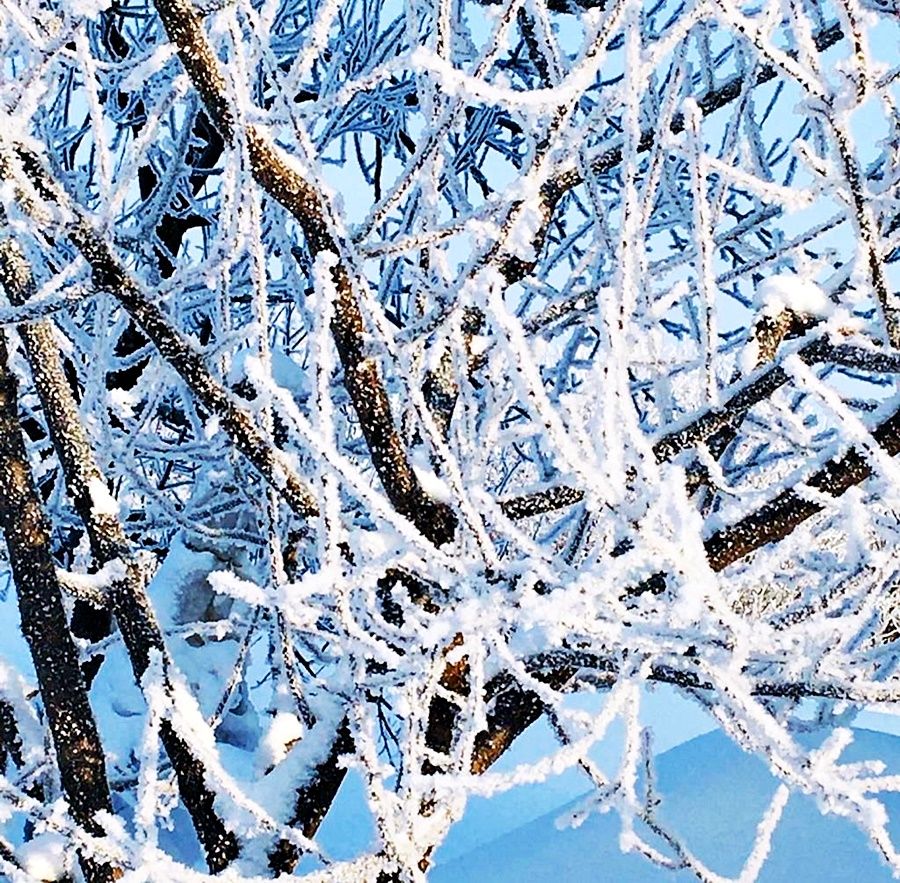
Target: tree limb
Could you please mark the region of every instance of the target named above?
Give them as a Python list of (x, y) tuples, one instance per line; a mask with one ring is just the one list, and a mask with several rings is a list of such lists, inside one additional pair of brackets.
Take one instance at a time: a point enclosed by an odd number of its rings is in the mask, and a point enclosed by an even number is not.
[[(402, 441), (395, 427), (388, 398), (375, 359), (368, 355), (365, 326), (350, 272), (341, 259), (347, 254), (348, 243), (339, 242), (329, 218), (330, 209), (318, 187), (299, 173), (296, 168), (260, 127), (248, 124), (241, 133), (247, 146), (251, 171), (258, 184), (293, 216), (303, 231), (312, 256), (330, 251), (338, 260), (331, 271), (337, 294), (331, 329), (344, 371), (344, 381), (359, 419), (376, 472), (395, 510), (410, 520), (430, 540), (439, 546), (453, 539), (457, 520), (448, 506), (432, 499), (424, 490), (409, 461)], [(225, 140), (234, 143), (237, 137), (236, 124), (228, 101), (226, 84), (195, 8), (186, 0), (157, 0), (156, 6), (164, 26), (212, 120)]]
[[(106, 484), (98, 466), (61, 363), (51, 324), (44, 322), (19, 326), (35, 385), (71, 499), (88, 535), (94, 560), (99, 569), (115, 560), (122, 563), (122, 575), (114, 581), (108, 596), (109, 606), (121, 629), (136, 681), (140, 686), (154, 650), (163, 658), (164, 688), (170, 691), (169, 672), (171, 665), (163, 636), (144, 588), (144, 574), (130, 547), (123, 527), (117, 516), (96, 506), (92, 491), (98, 485), (104, 489)], [(160, 725), (160, 736), (176, 774), (181, 798), (190, 815), (212, 872), (223, 870), (238, 854), (238, 843), (234, 834), (226, 828), (214, 809), (215, 794), (206, 786), (204, 765), (167, 719)], [(33, 277), (23, 254), (12, 240), (0, 241), (0, 281), (13, 305), (25, 303), (34, 291)]]
[[(104, 754), (79, 666), (77, 651), (68, 629), (46, 521), (34, 483), (18, 419), (17, 383), (9, 368), (5, 336), (0, 331), (0, 522), (8, 549), (10, 563), (17, 594), (23, 634), (29, 646), (56, 753), (61, 782), (75, 823), (89, 834), (101, 838), (105, 833), (96, 818), (97, 813), (112, 811)], [(80, 852), (79, 861), (87, 883), (110, 883), (121, 876), (118, 868)]]

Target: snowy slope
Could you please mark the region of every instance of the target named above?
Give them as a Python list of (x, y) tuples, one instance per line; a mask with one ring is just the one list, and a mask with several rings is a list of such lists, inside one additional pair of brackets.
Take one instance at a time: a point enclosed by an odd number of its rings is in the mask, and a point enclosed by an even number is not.
[[(663, 795), (659, 816), (673, 827), (698, 857), (719, 874), (737, 875), (748, 854), (757, 826), (778, 784), (762, 762), (743, 753), (718, 730), (684, 743), (657, 758), (658, 791)], [(636, 855), (624, 855), (618, 850), (619, 820), (614, 814), (591, 814), (579, 828), (559, 827), (569, 812), (582, 806), (580, 798), (457, 858), (438, 864), (430, 878), (435, 883), (507, 883), (594, 883), (598, 881), (666, 881), (695, 879), (691, 874), (661, 870)], [(889, 871), (856, 827), (842, 819), (821, 815), (813, 799), (793, 793), (773, 838), (772, 850), (758, 880), (798, 883), (875, 883), (892, 879)], [(900, 737), (856, 729), (854, 742), (841, 757), (844, 762), (878, 758), (887, 764), (887, 772), (900, 773)], [(891, 834), (895, 844), (900, 840), (900, 795), (885, 795), (884, 802), (892, 819)]]

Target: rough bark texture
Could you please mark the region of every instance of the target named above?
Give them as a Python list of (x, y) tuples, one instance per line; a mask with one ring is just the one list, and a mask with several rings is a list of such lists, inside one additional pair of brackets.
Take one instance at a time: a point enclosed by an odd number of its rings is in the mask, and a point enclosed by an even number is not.
[(7, 763), (11, 759), (17, 768), (23, 765), (22, 743), (13, 707), (7, 700), (0, 700), (0, 774), (4, 773)]
[[(9, 552), (10, 563), (17, 594), (23, 634), (29, 646), (57, 758), (60, 778), (74, 821), (87, 832), (100, 838), (104, 832), (95, 818), (98, 811), (112, 812), (103, 751), (78, 661), (77, 651), (69, 631), (50, 545), (49, 533), (29, 465), (17, 413), (17, 382), (9, 369), (5, 338), (0, 331), (0, 521)], [(105, 883), (121, 876), (116, 868), (81, 854), (79, 861), (88, 883)]]
[[(388, 398), (376, 361), (368, 352), (366, 328), (348, 270), (342, 263), (337, 263), (332, 272), (337, 294), (331, 328), (336, 347), (344, 372), (344, 383), (349, 393), (378, 476), (394, 508), (411, 521), (428, 539), (439, 545), (450, 541), (454, 535), (456, 519), (449, 507), (430, 498), (421, 485), (408, 459), (405, 446), (396, 429)], [(301, 226), (312, 255), (329, 252), (339, 257), (344, 251), (331, 233), (327, 219), (327, 208), (317, 189), (294, 170), (265, 135), (250, 126), (247, 135), (251, 166), (255, 179), (265, 191), (288, 210)]]
[[(168, 656), (163, 636), (145, 591), (143, 573), (133, 554), (121, 523), (116, 516), (95, 506), (91, 491), (93, 482), (105, 484), (80, 417), (78, 407), (64, 373), (52, 325), (47, 321), (19, 326), (35, 385), (53, 443), (62, 467), (67, 489), (88, 535), (95, 564), (100, 568), (116, 560), (122, 561), (124, 576), (114, 581), (108, 596), (110, 608), (120, 627), (138, 685), (150, 663), (152, 652), (159, 652), (164, 662), (164, 670), (168, 668)], [(239, 853), (237, 838), (225, 826), (214, 810), (214, 793), (206, 786), (204, 766), (184, 740), (176, 734), (168, 721), (161, 724), (160, 736), (177, 777), (181, 798), (191, 817), (211, 871), (223, 870)], [(30, 269), (20, 251), (10, 239), (0, 243), (0, 281), (14, 305), (24, 303), (34, 290)]]

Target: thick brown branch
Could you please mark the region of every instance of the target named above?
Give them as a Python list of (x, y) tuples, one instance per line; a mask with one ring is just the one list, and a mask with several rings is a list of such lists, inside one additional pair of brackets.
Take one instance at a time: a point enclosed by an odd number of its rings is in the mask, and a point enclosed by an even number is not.
[[(786, 489), (772, 500), (735, 523), (713, 534), (703, 543), (712, 569), (718, 571), (767, 544), (783, 539), (809, 518), (822, 511), (824, 505), (797, 489)], [(865, 454), (854, 447), (843, 455), (830, 460), (805, 482), (806, 486), (819, 493), (837, 497), (872, 475), (872, 468)], [(900, 453), (900, 409), (872, 431), (872, 437), (890, 457)]]
[[(368, 354), (365, 325), (347, 268), (341, 263), (335, 263), (332, 273), (337, 295), (331, 329), (344, 371), (344, 382), (350, 395), (374, 465), (383, 486), (395, 509), (415, 524), (423, 534), (438, 545), (452, 540), (457, 520), (448, 506), (432, 499), (424, 490), (410, 463), (403, 443), (395, 428), (389, 402), (375, 359)], [(246, 133), (253, 175), (260, 186), (288, 210), (300, 224), (313, 255), (328, 251), (337, 256), (343, 252), (326, 224), (327, 209), (317, 189), (296, 172), (269, 139), (253, 126)]]
[[(105, 488), (105, 482), (97, 464), (73, 395), (64, 373), (52, 326), (47, 321), (19, 326), (35, 385), (73, 504), (86, 529), (95, 563), (100, 568), (114, 561), (122, 562), (123, 574), (114, 581), (109, 596), (109, 605), (121, 629), (136, 680), (140, 684), (155, 650), (169, 663), (163, 636), (145, 591), (142, 571), (132, 552), (123, 527), (117, 516), (96, 505), (92, 492), (98, 487)], [(214, 795), (206, 785), (204, 766), (184, 740), (177, 735), (167, 720), (161, 726), (160, 735), (177, 777), (181, 798), (191, 817), (212, 871), (222, 870), (239, 854), (235, 835), (226, 829), (214, 809)], [(34, 293), (32, 273), (20, 250), (10, 239), (0, 243), (0, 281), (13, 305), (21, 305)]]
[[(682, 451), (695, 447), (726, 427), (736, 427), (750, 408), (767, 399), (789, 380), (789, 374), (778, 364), (771, 366), (747, 382), (740, 384), (739, 389), (721, 404), (707, 409), (684, 426), (670, 430), (660, 436), (653, 446), (654, 453), (659, 463), (670, 461)], [(797, 354), (806, 364), (813, 364), (823, 360), (830, 351), (824, 341), (818, 340), (804, 346)]]
[[(368, 351), (364, 322), (348, 268), (338, 261), (333, 268), (333, 280), (337, 290), (332, 331), (344, 371), (344, 379), (379, 478), (395, 509), (414, 523), (425, 536), (438, 545), (449, 541), (455, 533), (456, 521), (451, 509), (428, 496), (413, 470), (393, 420), (388, 397), (376, 363)], [(339, 259), (346, 251), (336, 239), (328, 222), (329, 208), (318, 188), (300, 174), (284, 154), (259, 127), (248, 125), (243, 132), (254, 178), (263, 189), (293, 215), (302, 228), (312, 256), (328, 251)], [(236, 136), (234, 119), (228, 104), (225, 81), (196, 11), (186, 0), (157, 0), (156, 6), (166, 30), (216, 127), (227, 141), (233, 142)]]
[[(900, 685), (887, 681), (876, 681), (861, 683), (851, 677), (847, 683), (816, 679), (797, 681), (786, 678), (759, 677), (746, 665), (743, 672), (751, 681), (749, 692), (753, 696), (794, 699), (817, 698), (865, 704), (895, 702), (900, 698)], [(550, 686), (555, 690), (568, 689), (580, 682), (588, 682), (595, 686), (612, 687), (621, 676), (621, 666), (615, 659), (587, 652), (562, 649), (539, 654), (525, 661), (529, 672), (537, 680)], [(716, 689), (715, 685), (694, 671), (670, 665), (657, 664), (650, 668), (647, 676), (649, 680), (690, 690), (711, 691)], [(511, 683), (499, 676), (487, 686), (498, 692), (507, 689)]]
[[(477, 734), (470, 767), (472, 774), (482, 774), (504, 754), (518, 737), (544, 713), (544, 704), (536, 692), (524, 688), (507, 673), (496, 676), (486, 686), (486, 697), (489, 701), (486, 729)], [(560, 678), (560, 686), (572, 676), (560, 666), (556, 671)]]
[[(545, 705), (536, 692), (524, 688), (506, 672), (492, 679), (486, 686), (486, 698), (489, 702), (488, 727), (477, 735), (470, 772), (477, 774), (484, 772), (508, 749), (516, 738), (542, 715)], [(555, 690), (561, 690), (581, 678), (596, 687), (612, 687), (620, 676), (620, 667), (614, 660), (582, 652), (560, 650), (538, 655), (527, 662), (527, 667), (535, 678)], [(900, 687), (884, 683), (874, 684), (869, 688), (830, 682), (825, 683), (767, 679), (754, 681), (750, 693), (755, 696), (792, 699), (819, 698), (861, 703), (894, 702), (900, 698)], [(715, 689), (714, 685), (693, 672), (665, 665), (654, 665), (647, 676), (650, 680), (675, 686), (682, 689), (708, 691)]]
[(562, 485), (501, 500), (498, 504), (502, 512), (510, 519), (517, 520), (564, 508), (580, 502), (584, 497), (584, 490), (567, 486)]
[(22, 742), (13, 707), (6, 699), (0, 699), (0, 775), (4, 772), (8, 758), (12, 760), (17, 767), (21, 767), (24, 761), (22, 750)]
[[(102, 747), (78, 662), (78, 654), (68, 629), (47, 526), (28, 461), (17, 413), (17, 382), (8, 367), (6, 343), (0, 331), (0, 523), (5, 538), (18, 599), (23, 634), (29, 646), (56, 753), (60, 778), (74, 821), (88, 833), (101, 838), (104, 833), (95, 815), (112, 811)], [(110, 865), (83, 854), (79, 858), (87, 883), (104, 883), (118, 879), (120, 872)]]

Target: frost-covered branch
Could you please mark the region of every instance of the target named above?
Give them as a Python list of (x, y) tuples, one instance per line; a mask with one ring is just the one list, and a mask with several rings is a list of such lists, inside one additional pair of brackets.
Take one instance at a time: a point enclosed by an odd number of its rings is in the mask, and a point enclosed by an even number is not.
[[(52, 326), (45, 322), (19, 326), (35, 386), (64, 475), (66, 487), (88, 535), (96, 568), (115, 569), (103, 597), (120, 627), (131, 661), (136, 683), (141, 684), (154, 652), (165, 658), (164, 683), (172, 696), (167, 671), (172, 667), (161, 631), (145, 591), (147, 576), (132, 551), (106, 483), (99, 468), (61, 364)], [(204, 765), (187, 742), (173, 730), (171, 723), (165, 719), (160, 726), (160, 736), (178, 779), (180, 796), (191, 816), (211, 871), (222, 870), (238, 853), (237, 840), (214, 811), (215, 796), (206, 783)], [(0, 241), (0, 281), (13, 305), (23, 305), (34, 292), (33, 276), (18, 246), (11, 240)]]
[[(10, 370), (5, 336), (0, 335), (0, 518), (17, 592), (23, 634), (29, 647), (52, 737), (62, 786), (74, 821), (89, 835), (101, 839), (105, 834), (98, 814), (112, 811), (104, 754), (79, 667), (77, 653), (66, 621), (59, 584), (51, 555), (46, 522), (31, 474), (18, 417), (17, 383)], [(119, 872), (107, 857), (80, 850), (79, 861), (87, 883), (117, 880)]]

